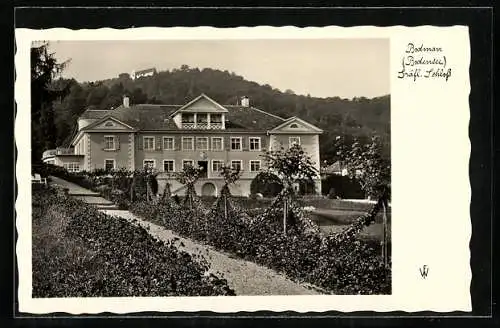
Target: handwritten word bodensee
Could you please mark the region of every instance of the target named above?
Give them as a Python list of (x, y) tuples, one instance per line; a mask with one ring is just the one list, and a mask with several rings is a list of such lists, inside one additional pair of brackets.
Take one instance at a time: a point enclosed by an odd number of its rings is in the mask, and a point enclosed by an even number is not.
[(444, 81), (448, 81), (452, 74), (452, 69), (447, 66), (447, 59), (442, 47), (432, 46), (424, 46), (424, 44), (420, 44), (418, 45), (411, 42), (407, 44), (407, 45), (401, 60), (401, 69), (398, 73), (397, 77), (401, 79), (407, 79), (415, 82), (424, 79), (443, 79)]

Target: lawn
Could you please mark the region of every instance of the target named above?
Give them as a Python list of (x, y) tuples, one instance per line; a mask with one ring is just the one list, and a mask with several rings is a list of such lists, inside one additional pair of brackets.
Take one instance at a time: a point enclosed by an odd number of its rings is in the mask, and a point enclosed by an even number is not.
[[(312, 221), (318, 225), (323, 233), (327, 234), (340, 232), (344, 229), (356, 219), (367, 212), (374, 205), (366, 202), (358, 202), (346, 200), (320, 198), (316, 197), (306, 197), (301, 200), (304, 206), (312, 206), (316, 209), (308, 215)], [(364, 228), (359, 235), (360, 238), (377, 240), (381, 240), (383, 235), (383, 217), (381, 212), (375, 218), (375, 222), (369, 226)], [(244, 197), (232, 197), (233, 201), (241, 208), (246, 209), (260, 209), (267, 208), (271, 203), (273, 199), (251, 199)], [(202, 197), (202, 203), (208, 208), (212, 206), (216, 199), (215, 197)], [(390, 232), (391, 212), (390, 207), (387, 214), (388, 220), (388, 228)]]
[[(326, 234), (341, 232), (343, 230), (356, 219), (367, 212), (332, 209), (325, 209), (319, 208), (310, 213), (311, 220), (319, 226), (321, 231)], [(359, 237), (368, 239), (381, 240), (383, 236), (383, 217), (382, 213), (378, 213), (373, 224), (365, 228), (360, 232)], [(387, 214), (389, 234), (389, 238), (390, 240), (391, 218), (391, 213), (390, 210)]]

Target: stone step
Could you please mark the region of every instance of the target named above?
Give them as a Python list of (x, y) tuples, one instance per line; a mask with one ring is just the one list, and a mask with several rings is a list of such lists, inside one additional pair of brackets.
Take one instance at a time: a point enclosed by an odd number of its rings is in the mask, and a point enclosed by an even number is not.
[(101, 197), (85, 196), (74, 196), (75, 199), (78, 199), (89, 204), (94, 205), (110, 205), (114, 204), (114, 203)]
[(112, 205), (94, 205), (97, 209), (102, 210), (118, 210), (119, 208), (114, 204)]
[(99, 193), (90, 191), (86, 192), (78, 191), (70, 191), (69, 190), (68, 195), (77, 197), (81, 196), (90, 197), (101, 197), (101, 195)]

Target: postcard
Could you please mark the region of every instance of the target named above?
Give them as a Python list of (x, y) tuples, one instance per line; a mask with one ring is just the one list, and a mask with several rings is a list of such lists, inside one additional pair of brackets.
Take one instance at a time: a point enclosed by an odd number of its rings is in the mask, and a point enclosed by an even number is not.
[(372, 27), (282, 27), (261, 26), (230, 28), (192, 27), (73, 30), (58, 28), (42, 30), (16, 28), (15, 137), (17, 150), (16, 177), (19, 188), (16, 201), (17, 259), (19, 278), (18, 298), (20, 313), (43, 314), (55, 312), (79, 314), (197, 311), (224, 313), (263, 311), (283, 312), (424, 311), (471, 311), (471, 307), (469, 141), (470, 46), (467, 26)]

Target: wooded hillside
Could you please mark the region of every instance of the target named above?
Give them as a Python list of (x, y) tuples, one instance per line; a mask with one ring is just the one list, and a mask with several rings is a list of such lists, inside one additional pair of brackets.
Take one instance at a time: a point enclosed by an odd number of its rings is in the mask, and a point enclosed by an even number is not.
[(184, 65), (177, 69), (159, 72), (155, 75), (132, 80), (127, 72), (116, 78), (88, 83), (79, 83), (74, 80), (60, 79), (53, 82), (53, 89), (68, 89), (66, 97), (54, 102), (55, 120), (57, 131), (57, 145), (67, 144), (76, 131), (76, 119), (88, 106), (93, 106), (97, 109), (109, 109), (120, 105), (124, 94), (130, 95), (131, 104), (140, 103), (184, 104), (203, 92), (221, 104), (236, 104), (240, 96), (248, 96), (252, 106), (284, 117), (297, 116), (310, 122), (326, 131), (320, 138), (321, 153), (322, 159), (334, 160), (335, 154), (333, 143), (337, 135), (343, 135), (347, 137), (359, 136), (362, 140), (375, 134), (379, 135), (387, 146), (387, 156), (389, 151), (390, 129), (390, 95), (368, 99), (363, 97), (351, 99), (342, 99), (338, 97), (320, 98), (295, 94), (292, 90), (281, 91), (270, 86), (248, 81), (234, 73), (206, 68), (202, 70)]

